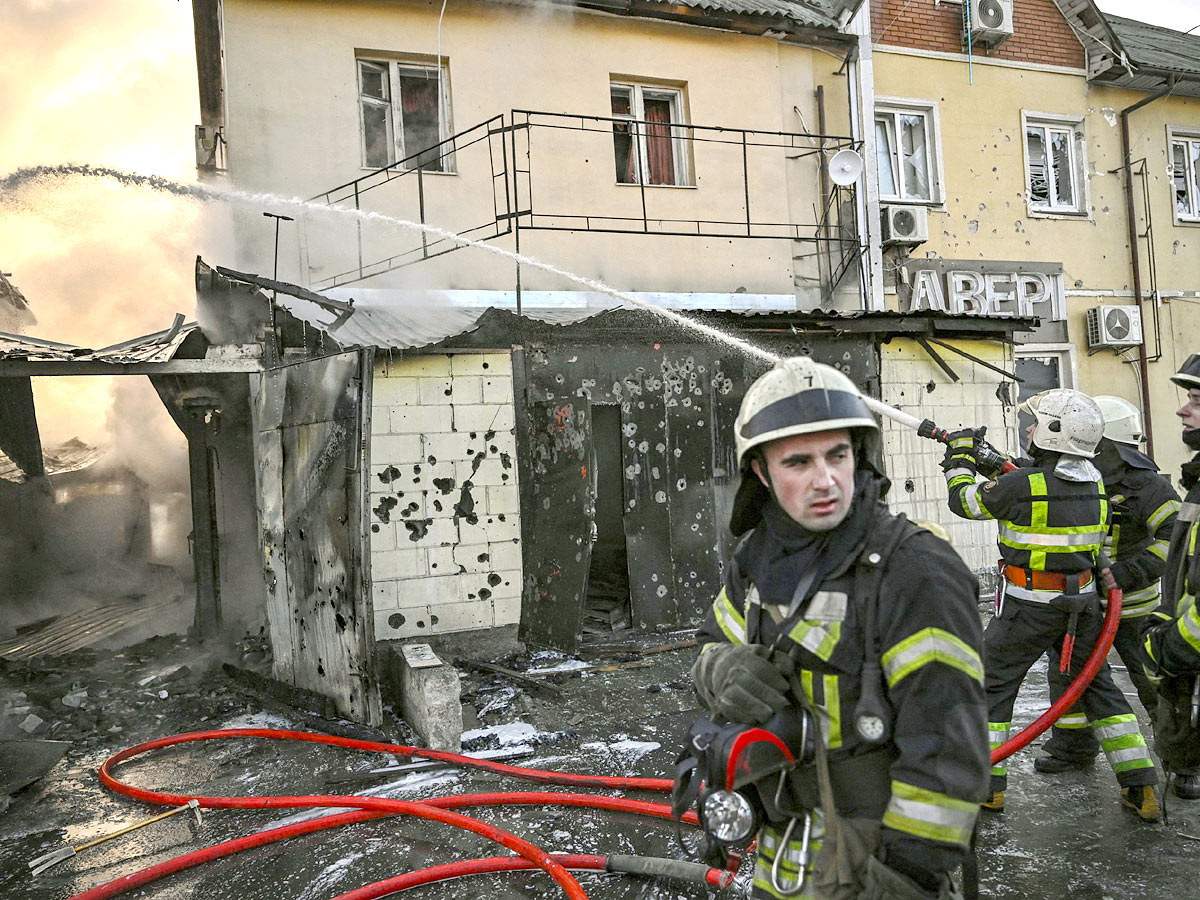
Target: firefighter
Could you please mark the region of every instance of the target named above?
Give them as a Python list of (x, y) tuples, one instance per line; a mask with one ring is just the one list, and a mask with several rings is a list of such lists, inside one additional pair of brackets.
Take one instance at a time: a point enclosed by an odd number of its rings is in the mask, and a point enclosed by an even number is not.
[(1148, 674), (1160, 681), (1159, 690), (1161, 695), (1155, 721), (1156, 746), (1167, 770), (1175, 773), (1174, 793), (1185, 799), (1200, 799), (1200, 732), (1197, 721), (1200, 716), (1200, 693), (1197, 689), (1197, 675), (1200, 671), (1200, 612), (1195, 602), (1200, 584), (1200, 553), (1198, 549), (1198, 529), (1200, 505), (1200, 354), (1191, 354), (1171, 381), (1188, 391), (1185, 403), (1176, 413), (1182, 419), (1184, 444), (1197, 453), (1182, 469), (1181, 482), (1187, 493), (1171, 537), (1163, 580), (1163, 609), (1172, 619), (1151, 629), (1143, 643), (1149, 659)]
[[(966, 519), (997, 519), (1003, 578), (997, 612), (984, 633), (989, 745), (997, 748), (1009, 738), (1013, 708), (1021, 683), (1030, 667), (1052, 646), (1062, 645), (1069, 661), (1068, 672), (1077, 673), (1100, 635), (1102, 620), (1094, 568), (1109, 528), (1109, 503), (1100, 473), (1092, 461), (1103, 432), (1103, 415), (1092, 398), (1071, 389), (1052, 389), (1029, 399), (1026, 407), (1035, 419), (1029, 430), (1032, 464), (977, 484), (975, 447), (981, 433), (969, 429), (951, 433), (944, 463), (951, 512)], [(1157, 773), (1134, 713), (1104, 664), (1082, 696), (1083, 707), (1119, 780), (1122, 804), (1149, 822), (1158, 819)], [(992, 768), (991, 795), (983, 807), (998, 811), (1004, 808), (1008, 766), (1003, 761)]]
[[(986, 796), (985, 712), (976, 580), (946, 541), (888, 511), (881, 499), (889, 483), (874, 467), (880, 431), (853, 382), (835, 369), (803, 357), (784, 360), (750, 386), (737, 417), (735, 439), (741, 479), (730, 527), (742, 539), (733, 554), (725, 582), (697, 635), (701, 649), (692, 671), (699, 698), (715, 718), (758, 725), (794, 703), (813, 712), (820, 727), (818, 759), (827, 758), (820, 782), (831, 799), (820, 812), (813, 875), (802, 896), (834, 900), (904, 900), (955, 896), (948, 873), (965, 860), (980, 801)], [(768, 825), (760, 829), (752, 897), (786, 896), (770, 870), (778, 853), (783, 871), (795, 875), (804, 849)]]
[[(1142, 643), (1146, 629), (1159, 620), (1160, 578), (1165, 567), (1169, 539), (1180, 507), (1179, 496), (1150, 458), (1137, 448), (1143, 439), (1139, 412), (1134, 405), (1118, 397), (1099, 396), (1094, 398), (1104, 417), (1104, 432), (1094, 462), (1102, 475), (1113, 513), (1103, 552), (1113, 563), (1111, 573), (1123, 593), (1121, 620), (1113, 645), (1125, 665), (1143, 706), (1152, 717), (1157, 705), (1157, 689), (1144, 672), (1145, 657)], [(1034, 759), (1037, 772), (1056, 773), (1089, 765), (1099, 751), (1099, 742), (1092, 732), (1084, 710), (1077, 705), (1059, 719), (1045, 748), (1048, 755)], [(1052, 700), (1058, 700), (1071, 681), (1060, 669), (1057, 648), (1051, 648), (1048, 671)], [(1178, 794), (1181, 782), (1176, 779), (1175, 787)]]

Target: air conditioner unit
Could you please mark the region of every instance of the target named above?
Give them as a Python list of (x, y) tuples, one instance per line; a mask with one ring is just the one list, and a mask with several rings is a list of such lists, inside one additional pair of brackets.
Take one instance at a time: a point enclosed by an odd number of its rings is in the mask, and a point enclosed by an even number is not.
[(890, 245), (913, 245), (922, 243), (928, 240), (928, 209), (922, 206), (882, 205), (881, 210), (882, 242), (885, 246)]
[(1135, 305), (1102, 305), (1087, 310), (1087, 332), (1089, 349), (1104, 347), (1127, 347), (1141, 344), (1142, 332), (1141, 310)]
[(964, 4), (964, 30), (969, 29), (971, 43), (994, 47), (1013, 35), (1013, 0), (967, 0)]

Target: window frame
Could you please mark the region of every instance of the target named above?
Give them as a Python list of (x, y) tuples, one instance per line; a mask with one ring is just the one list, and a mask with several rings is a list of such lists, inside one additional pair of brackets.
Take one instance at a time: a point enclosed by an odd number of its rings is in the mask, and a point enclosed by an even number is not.
[[(377, 52), (356, 52), (355, 57), (355, 77), (357, 89), (357, 103), (360, 132), (359, 138), (360, 166), (363, 170), (374, 171), (394, 166), (400, 171), (415, 171), (419, 166), (397, 164), (411, 155), (405, 145), (403, 122), (403, 94), (401, 82), (402, 70), (422, 70), (432, 73), (440, 68), (440, 89), (438, 93), (438, 123), (439, 143), (454, 135), (452, 120), (450, 77), (448, 58), (442, 57), (440, 64), (431, 57), (411, 56), (393, 56)], [(365, 106), (386, 108), (389, 158), (383, 165), (372, 164), (367, 158)], [(383, 100), (365, 95), (363, 89), (363, 65), (386, 68), (388, 98)], [(420, 168), (423, 175), (457, 175), (456, 156), (451, 146), (441, 158), (442, 169)]]
[[(1031, 343), (1015, 344), (1014, 349), (1013, 367), (1015, 372), (1017, 358), (1057, 358), (1060, 380), (1059, 388), (1075, 389), (1078, 382), (1076, 347), (1068, 342), (1054, 342), (1050, 343)], [(1014, 411), (1014, 429), (1012, 437), (1014, 447), (1018, 455), (1024, 452), (1024, 435), (1020, 426), (1020, 417), (1019, 412)]]
[[(1189, 145), (1200, 144), (1200, 129), (1178, 126), (1167, 126), (1167, 158), (1171, 176), (1169, 183), (1169, 200), (1172, 210), (1174, 225), (1194, 227), (1200, 226), (1200, 161), (1188, 152)], [(1191, 172), (1185, 172), (1192, 211), (1186, 214), (1180, 213), (1176, 205), (1175, 194), (1175, 178), (1174, 153), (1176, 144), (1182, 144), (1185, 149), (1185, 166)]]
[[(1024, 192), (1029, 217), (1091, 219), (1091, 209), (1084, 118), (1080, 116), (1040, 112), (1022, 109), (1020, 137), (1022, 146), (1024, 166)], [(1054, 169), (1050, 137), (1052, 132), (1069, 132), (1069, 163), (1072, 175), (1073, 201), (1070, 205), (1054, 202), (1058, 184)], [(1047, 179), (1050, 201), (1048, 205), (1035, 204), (1031, 188), (1031, 157), (1028, 131), (1035, 128), (1042, 128), (1046, 155)]]
[[(880, 202), (895, 205), (917, 205), (940, 208), (945, 202), (945, 179), (940, 141), (940, 113), (938, 101), (918, 98), (884, 97), (876, 96), (872, 121), (877, 125), (883, 118), (887, 123), (885, 130), (891, 144), (888, 155), (894, 184), (898, 190), (898, 194), (885, 194), (879, 180), (878, 161), (878, 145), (876, 151), (876, 181)], [(900, 155), (900, 142), (899, 119), (903, 115), (920, 115), (924, 121), (925, 142), (927, 154), (926, 167), (930, 195), (928, 199), (904, 196), (903, 171)]]
[[(657, 100), (667, 99), (670, 105), (670, 134), (675, 180), (674, 184), (653, 184), (650, 179), (648, 150), (645, 127), (641, 125), (630, 125), (630, 131), (638, 146), (638, 180), (630, 182), (616, 180), (616, 186), (655, 188), (696, 188), (694, 170), (686, 142), (686, 131), (689, 125), (687, 113), (686, 90), (683, 85), (670, 85), (615, 76), (609, 76), (609, 104), (610, 116), (614, 121), (614, 138), (616, 137), (615, 126), (618, 121), (645, 122), (645, 93), (661, 95), (650, 98)], [(612, 112), (612, 92), (618, 89), (630, 90), (630, 113), (626, 115)]]

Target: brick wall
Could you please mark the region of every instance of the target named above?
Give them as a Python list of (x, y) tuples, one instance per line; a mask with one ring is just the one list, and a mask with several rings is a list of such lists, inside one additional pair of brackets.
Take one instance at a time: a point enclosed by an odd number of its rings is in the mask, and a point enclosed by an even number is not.
[(522, 571), (511, 357), (506, 353), (441, 354), (377, 362), (374, 374), (372, 404), (370, 535), (373, 605), (377, 641), (485, 628), (519, 623)]
[[(919, 418), (932, 418), (939, 426), (952, 430), (959, 427), (987, 425), (989, 441), (1003, 451), (1010, 452), (1016, 411), (1012, 405), (1005, 407), (997, 396), (1001, 375), (940, 348), (935, 348), (962, 380), (955, 385), (915, 341), (895, 338), (881, 348), (881, 400)], [(994, 569), (997, 558), (997, 525), (993, 522), (974, 522), (956, 517), (948, 510), (946, 482), (939, 466), (945, 447), (917, 435), (915, 431), (885, 419), (883, 433), (885, 459), (892, 484), (888, 506), (915, 519), (937, 522), (950, 530), (954, 547), (974, 572)], [(1012, 350), (1004, 344), (978, 341), (952, 341), (956, 347), (1012, 372)]]
[[(961, 3), (942, 2), (935, 4), (935, 0), (872, 0), (871, 19), (872, 40), (878, 44), (954, 53), (966, 53), (962, 30), (963, 12)], [(1014, 0), (1013, 35), (993, 50), (975, 46), (972, 53), (997, 59), (1081, 68), (1086, 65), (1085, 51), (1053, 0)]]

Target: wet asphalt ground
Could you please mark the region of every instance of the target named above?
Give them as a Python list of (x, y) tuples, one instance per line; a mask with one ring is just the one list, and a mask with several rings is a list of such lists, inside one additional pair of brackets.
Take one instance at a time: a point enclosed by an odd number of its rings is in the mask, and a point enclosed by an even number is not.
[[(79, 844), (160, 811), (105, 791), (95, 775), (103, 759), (131, 743), (177, 732), (216, 727), (314, 728), (314, 718), (248, 691), (221, 674), (219, 660), (182, 638), (161, 638), (120, 652), (84, 653), (39, 663), (0, 666), (0, 703), (20, 693), (46, 713), (52, 738), (72, 741), (72, 749), (47, 777), (18, 793), (0, 819), (0, 897), (60, 900), (119, 876), (208, 845), (312, 815), (302, 811), (212, 811), (199, 829), (181, 815), (86, 851), (31, 879), (26, 860), (67, 844)], [(1033, 751), (1027, 749), (1011, 762), (1007, 810), (983, 818), (979, 841), (982, 896), (994, 898), (1187, 898), (1200, 896), (1200, 802), (1169, 800), (1170, 824), (1146, 824), (1120, 806), (1115, 778), (1101, 758), (1091, 769), (1047, 777), (1033, 772)], [(567, 771), (669, 777), (680, 737), (698, 712), (686, 673), (694, 651), (683, 650), (645, 656), (646, 667), (583, 675), (557, 674), (563, 700), (527, 692), (502, 678), (463, 670), (464, 710), (470, 728), (479, 719), (469, 750), (504, 742), (530, 746), (534, 753), (516, 764)], [(489, 841), (448, 827), (393, 817), (310, 835), (213, 862), (125, 895), (180, 900), (324, 900), (369, 882), (422, 867), (498, 853)], [(531, 785), (480, 773), (445, 770), (331, 785), (328, 780), (391, 762), (387, 757), (326, 747), (245, 739), (172, 748), (127, 764), (119, 770), (130, 783), (185, 793), (255, 795), (364, 792), (410, 800), (450, 794), (538, 789)], [(672, 824), (613, 814), (540, 806), (481, 810), (478, 817), (519, 834), (550, 851), (683, 857)], [(544, 874), (525, 873), (480, 877), (416, 889), (424, 897), (552, 898), (562, 894)], [(579, 881), (596, 900), (701, 898), (709, 894), (701, 887), (618, 876), (584, 874)], [(1042, 661), (1024, 687), (1015, 718), (1024, 725), (1048, 706)], [(90, 686), (89, 701), (73, 709), (54, 699)], [(183, 662), (189, 670), (162, 684), (138, 684)], [(381, 730), (401, 744), (413, 740), (404, 725), (393, 720)], [(261, 650), (242, 647), (236, 663), (262, 666)], [(505, 660), (513, 668), (555, 665), (555, 658)], [(1133, 694), (1123, 671), (1117, 682)]]

